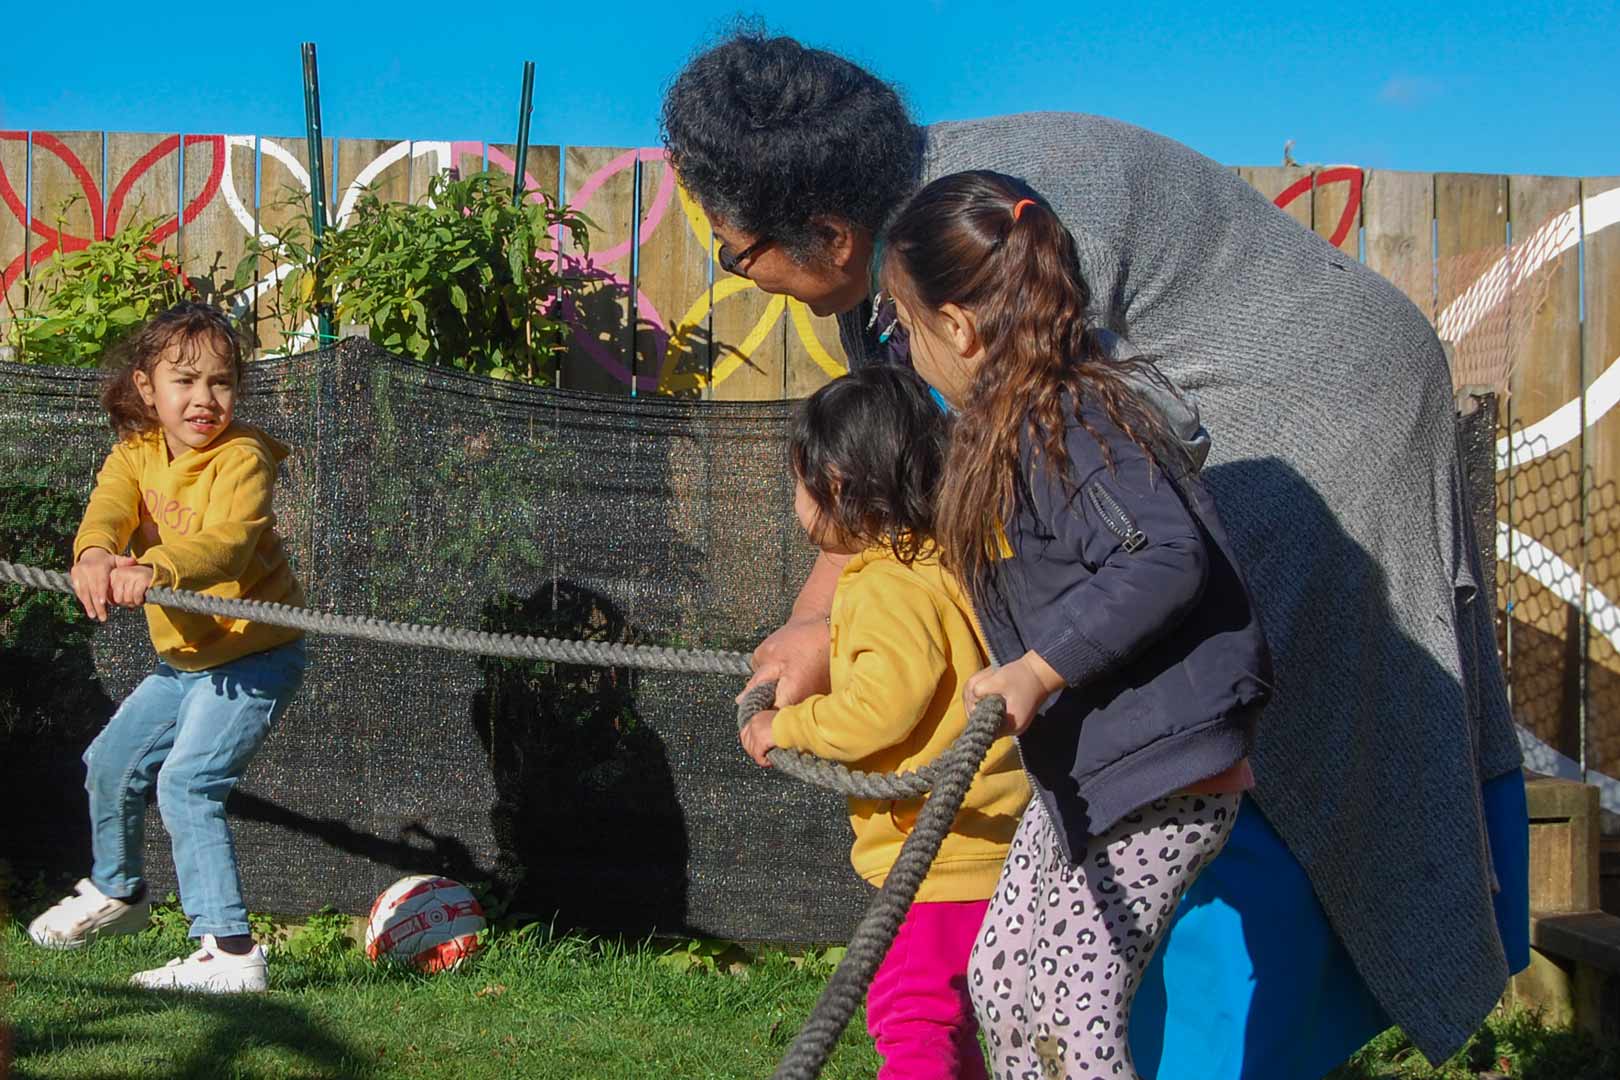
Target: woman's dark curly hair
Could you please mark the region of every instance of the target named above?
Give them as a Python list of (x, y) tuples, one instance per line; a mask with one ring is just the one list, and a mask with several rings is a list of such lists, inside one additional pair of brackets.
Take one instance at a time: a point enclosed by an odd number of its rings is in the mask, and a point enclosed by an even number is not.
[(795, 410), (789, 437), (789, 460), (794, 476), (804, 484), (819, 512), (818, 539), (887, 547), (906, 565), (933, 549), (936, 486), (944, 466), (948, 428), (947, 418), (930, 397), (926, 384), (912, 370), (894, 365), (873, 365), (837, 379), (816, 391)]
[(878, 234), (895, 208), (919, 184), (923, 130), (913, 123), (896, 89), (839, 55), (806, 47), (790, 37), (767, 37), (761, 27), (743, 24), (725, 40), (689, 61), (665, 94), (661, 119), (662, 138), (682, 183), (708, 213), (749, 234), (773, 239), (801, 262), (815, 258), (824, 238), (815, 227), (818, 218), (837, 217)]

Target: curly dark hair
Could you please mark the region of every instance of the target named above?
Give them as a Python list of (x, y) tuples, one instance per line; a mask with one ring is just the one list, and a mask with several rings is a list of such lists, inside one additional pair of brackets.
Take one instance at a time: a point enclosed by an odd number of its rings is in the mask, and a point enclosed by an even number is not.
[(169, 344), (179, 344), (177, 364), (191, 364), (200, 346), (205, 343), (229, 360), (240, 388), (245, 358), (243, 338), (227, 314), (198, 301), (183, 301), (159, 313), (109, 351), (103, 361), (109, 372), (100, 397), (114, 431), (121, 438), (128, 438), (158, 428), (157, 413), (142, 400), (133, 378), (137, 370), (149, 377)]
[(802, 263), (817, 256), (824, 238), (815, 227), (818, 218), (837, 217), (878, 234), (904, 198), (919, 185), (924, 137), (894, 87), (841, 56), (807, 47), (791, 37), (768, 37), (761, 26), (743, 23), (719, 44), (696, 56), (676, 77), (665, 96), (661, 118), (662, 139), (682, 183), (707, 212), (748, 233), (772, 238)]
[(912, 370), (894, 365), (874, 365), (839, 378), (816, 391), (795, 410), (789, 437), (789, 461), (794, 474), (805, 486), (820, 513), (820, 524), (830, 539), (888, 548), (906, 565), (933, 549), (936, 483), (944, 467), (948, 429), (947, 417), (931, 398), (925, 383)]

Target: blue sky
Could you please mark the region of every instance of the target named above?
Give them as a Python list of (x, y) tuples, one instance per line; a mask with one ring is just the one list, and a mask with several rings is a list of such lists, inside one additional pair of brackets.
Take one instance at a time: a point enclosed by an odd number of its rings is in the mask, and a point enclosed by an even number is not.
[(318, 43), (326, 133), (342, 137), (513, 139), (522, 61), (538, 61), (532, 141), (622, 146), (655, 143), (660, 90), (690, 54), (740, 11), (763, 15), (774, 29), (846, 54), (901, 85), (913, 109), (925, 122), (1039, 108), (1104, 113), (1149, 127), (1231, 164), (1276, 165), (1289, 138), (1299, 162), (1349, 162), (1376, 168), (1595, 175), (1620, 174), (1620, 5), (1469, 2), (1259, 3), (1221, 7), (1140, 0), (1132, 4), (803, 2), (755, 4), (597, 3), (389, 3), (184, 5), (158, 16), (98, 0), (88, 3), (21, 3), (6, 20), (12, 45), (0, 67), (0, 128), (298, 134), (303, 124), (298, 42)]

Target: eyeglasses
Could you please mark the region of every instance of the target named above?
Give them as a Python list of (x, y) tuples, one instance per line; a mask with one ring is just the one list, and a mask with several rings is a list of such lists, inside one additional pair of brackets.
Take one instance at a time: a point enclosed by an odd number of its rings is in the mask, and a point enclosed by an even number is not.
[(750, 261), (775, 241), (770, 236), (764, 236), (734, 255), (723, 243), (717, 253), (717, 260), (721, 268), (727, 273), (743, 276), (747, 276), (740, 268), (745, 261)]

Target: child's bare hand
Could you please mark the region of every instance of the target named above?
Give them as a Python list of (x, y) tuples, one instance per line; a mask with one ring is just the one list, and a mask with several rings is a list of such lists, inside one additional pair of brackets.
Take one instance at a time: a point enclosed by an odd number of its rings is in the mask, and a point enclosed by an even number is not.
[(772, 726), (777, 710), (765, 710), (755, 714), (740, 731), (740, 741), (744, 749), (757, 764), (764, 767), (771, 767), (767, 756), (768, 752), (776, 747), (772, 731)]
[(1038, 654), (1031, 652), (1009, 664), (985, 669), (972, 676), (964, 686), (963, 701), (969, 714), (982, 698), (994, 695), (1000, 695), (1005, 703), (1004, 731), (1013, 735), (1020, 735), (1029, 727), (1037, 710), (1050, 694), (1064, 686), (1063, 681)]
[(128, 607), (137, 607), (143, 604), (154, 577), (154, 572), (151, 567), (138, 564), (134, 558), (127, 556), (114, 556), (115, 566), (110, 575), (111, 598), (114, 603)]
[(76, 596), (80, 601), (87, 615), (97, 621), (105, 621), (107, 616), (107, 606), (111, 600), (110, 575), (115, 565), (115, 559), (111, 552), (99, 547), (85, 549), (71, 569), (70, 578)]

